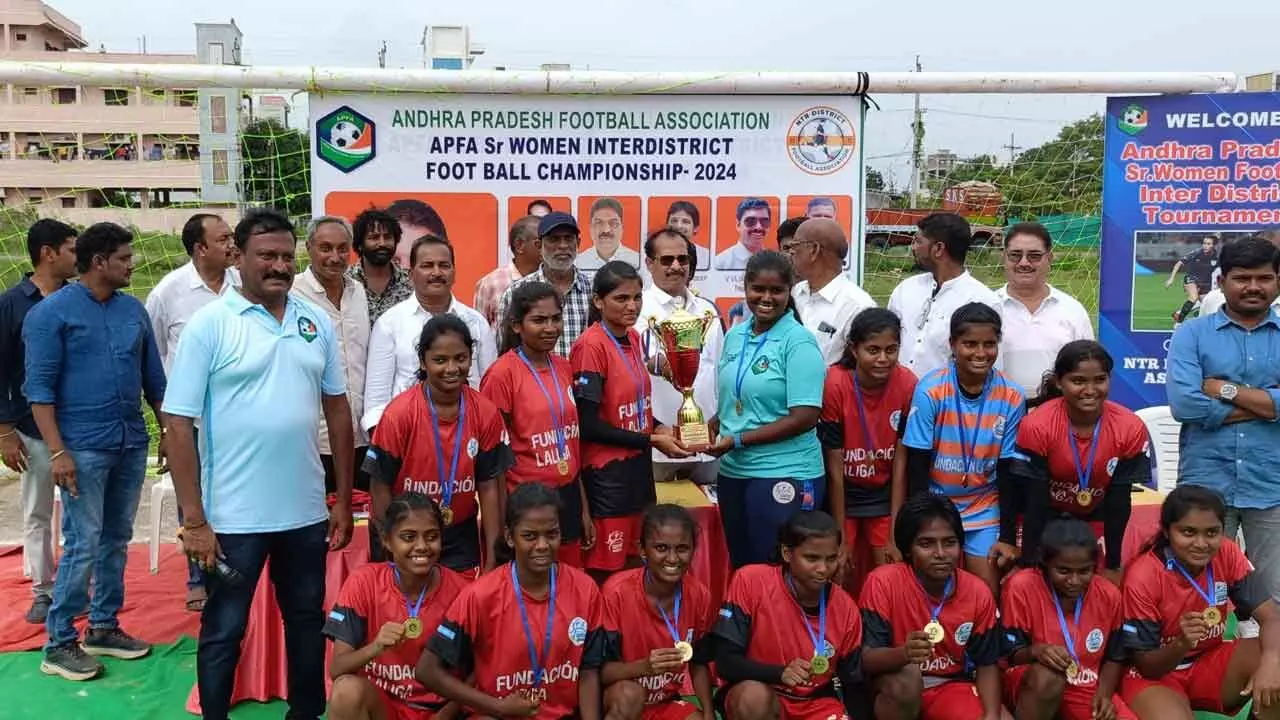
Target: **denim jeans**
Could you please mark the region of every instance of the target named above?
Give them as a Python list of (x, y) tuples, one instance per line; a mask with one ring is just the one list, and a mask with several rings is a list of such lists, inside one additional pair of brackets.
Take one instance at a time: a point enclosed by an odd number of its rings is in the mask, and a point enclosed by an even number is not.
[(777, 551), (779, 531), (792, 515), (801, 510), (822, 509), (825, 498), (826, 477), (807, 479), (779, 478), (732, 478), (721, 474), (717, 481), (717, 499), (731, 564), (735, 570), (749, 564), (769, 562)]
[(321, 633), (323, 624), (327, 544), (327, 522), (323, 522), (294, 530), (259, 534), (217, 534), (217, 539), (226, 564), (245, 577), (242, 585), (230, 585), (213, 572), (207, 576), (208, 599), (203, 612), (197, 655), (197, 676), (204, 720), (227, 720), (243, 640), (253, 599), (264, 564), (270, 559), (269, 574), (284, 621), (288, 684), (288, 720), (316, 720), (325, 710), (325, 640)]
[[(124, 602), (124, 574), (129, 543), (144, 481), (148, 448), (141, 447), (110, 451), (67, 451), (75, 465), (78, 498), (62, 489), (64, 550), (55, 579), (52, 604), (46, 623), (49, 648), (77, 641), (79, 636), (74, 626), (74, 616), (89, 604), (89, 627), (96, 629), (111, 629), (119, 626), (117, 615)], [(88, 597), (92, 578), (93, 584), (92, 598)]]

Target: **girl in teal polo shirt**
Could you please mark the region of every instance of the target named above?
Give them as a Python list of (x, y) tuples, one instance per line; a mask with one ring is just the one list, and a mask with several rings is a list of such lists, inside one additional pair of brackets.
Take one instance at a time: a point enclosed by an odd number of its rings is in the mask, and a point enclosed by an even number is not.
[(719, 407), (717, 416), (709, 424), (713, 437), (719, 438), (708, 452), (721, 457), (718, 485), (719, 508), (733, 568), (768, 561), (776, 547), (779, 529), (795, 511), (822, 507), (825, 487), (823, 457), (815, 429), (820, 414), (826, 366), (813, 334), (800, 323), (792, 302), (794, 274), (790, 261), (779, 252), (763, 251), (749, 259), (744, 277), (745, 302), (752, 317), (729, 330), (718, 368)]

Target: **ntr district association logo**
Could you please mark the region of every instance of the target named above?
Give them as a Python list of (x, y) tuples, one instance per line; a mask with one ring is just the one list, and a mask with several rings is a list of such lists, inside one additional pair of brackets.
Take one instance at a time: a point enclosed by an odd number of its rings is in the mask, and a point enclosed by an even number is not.
[(376, 153), (375, 135), (376, 131), (374, 122), (348, 106), (344, 106), (322, 117), (316, 122), (317, 152), (321, 159), (342, 172), (348, 173), (364, 165), (374, 158)]
[(845, 113), (829, 106), (819, 106), (802, 111), (790, 124), (787, 137), (787, 147), (790, 158), (799, 168), (812, 175), (826, 175), (834, 173), (843, 168), (853, 156), (857, 148), (857, 141), (853, 124)]

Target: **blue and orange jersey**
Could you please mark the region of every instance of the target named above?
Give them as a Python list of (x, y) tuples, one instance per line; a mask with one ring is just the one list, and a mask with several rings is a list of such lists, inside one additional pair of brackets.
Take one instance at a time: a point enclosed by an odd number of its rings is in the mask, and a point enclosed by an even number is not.
[(967, 531), (999, 525), (999, 509), (996, 484), (996, 468), (999, 460), (1019, 457), (1015, 446), (1019, 425), (1025, 413), (1025, 397), (1019, 386), (997, 370), (993, 370), (980, 398), (967, 398), (960, 391), (953, 364), (932, 372), (919, 382), (914, 393), (903, 440), (905, 447), (934, 452), (930, 478), (930, 491), (950, 498), (958, 506)]

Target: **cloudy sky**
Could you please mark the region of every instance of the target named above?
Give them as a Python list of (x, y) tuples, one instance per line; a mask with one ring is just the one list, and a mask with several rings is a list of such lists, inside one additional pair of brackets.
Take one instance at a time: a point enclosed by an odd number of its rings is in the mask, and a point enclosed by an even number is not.
[[(150, 52), (193, 52), (194, 22), (235, 20), (245, 35), (245, 62), (266, 65), (375, 66), (381, 41), (388, 43), (388, 67), (422, 67), (421, 32), (427, 24), (466, 24), (487, 50), (474, 67), (533, 68), (544, 62), (570, 63), (574, 68), (621, 70), (760, 71), (910, 70), (918, 53), (926, 70), (1080, 71), (1231, 71), (1245, 73), (1280, 70), (1276, 28), (1280, 26), (1280, 1), (1259, 0), (1213, 3), (1200, 0), (1167, 0), (1145, 11), (1140, 3), (1094, 0), (1061, 3), (1042, 0), (899, 1), (806, 3), (751, 0), (579, 0), (440, 2), (322, 0), (223, 0), (217, 3), (128, 0), (129, 20), (121, 20), (121, 4), (96, 0), (46, 0), (81, 25), (91, 47), (135, 52), (144, 34)], [(1008, 158), (1010, 144), (1028, 148), (1051, 138), (1061, 125), (1103, 108), (1101, 96), (926, 96), (926, 153), (948, 147), (963, 157), (987, 152)], [(866, 132), (867, 161), (902, 186), (908, 178), (912, 97), (878, 94), (879, 111), (869, 114)]]

